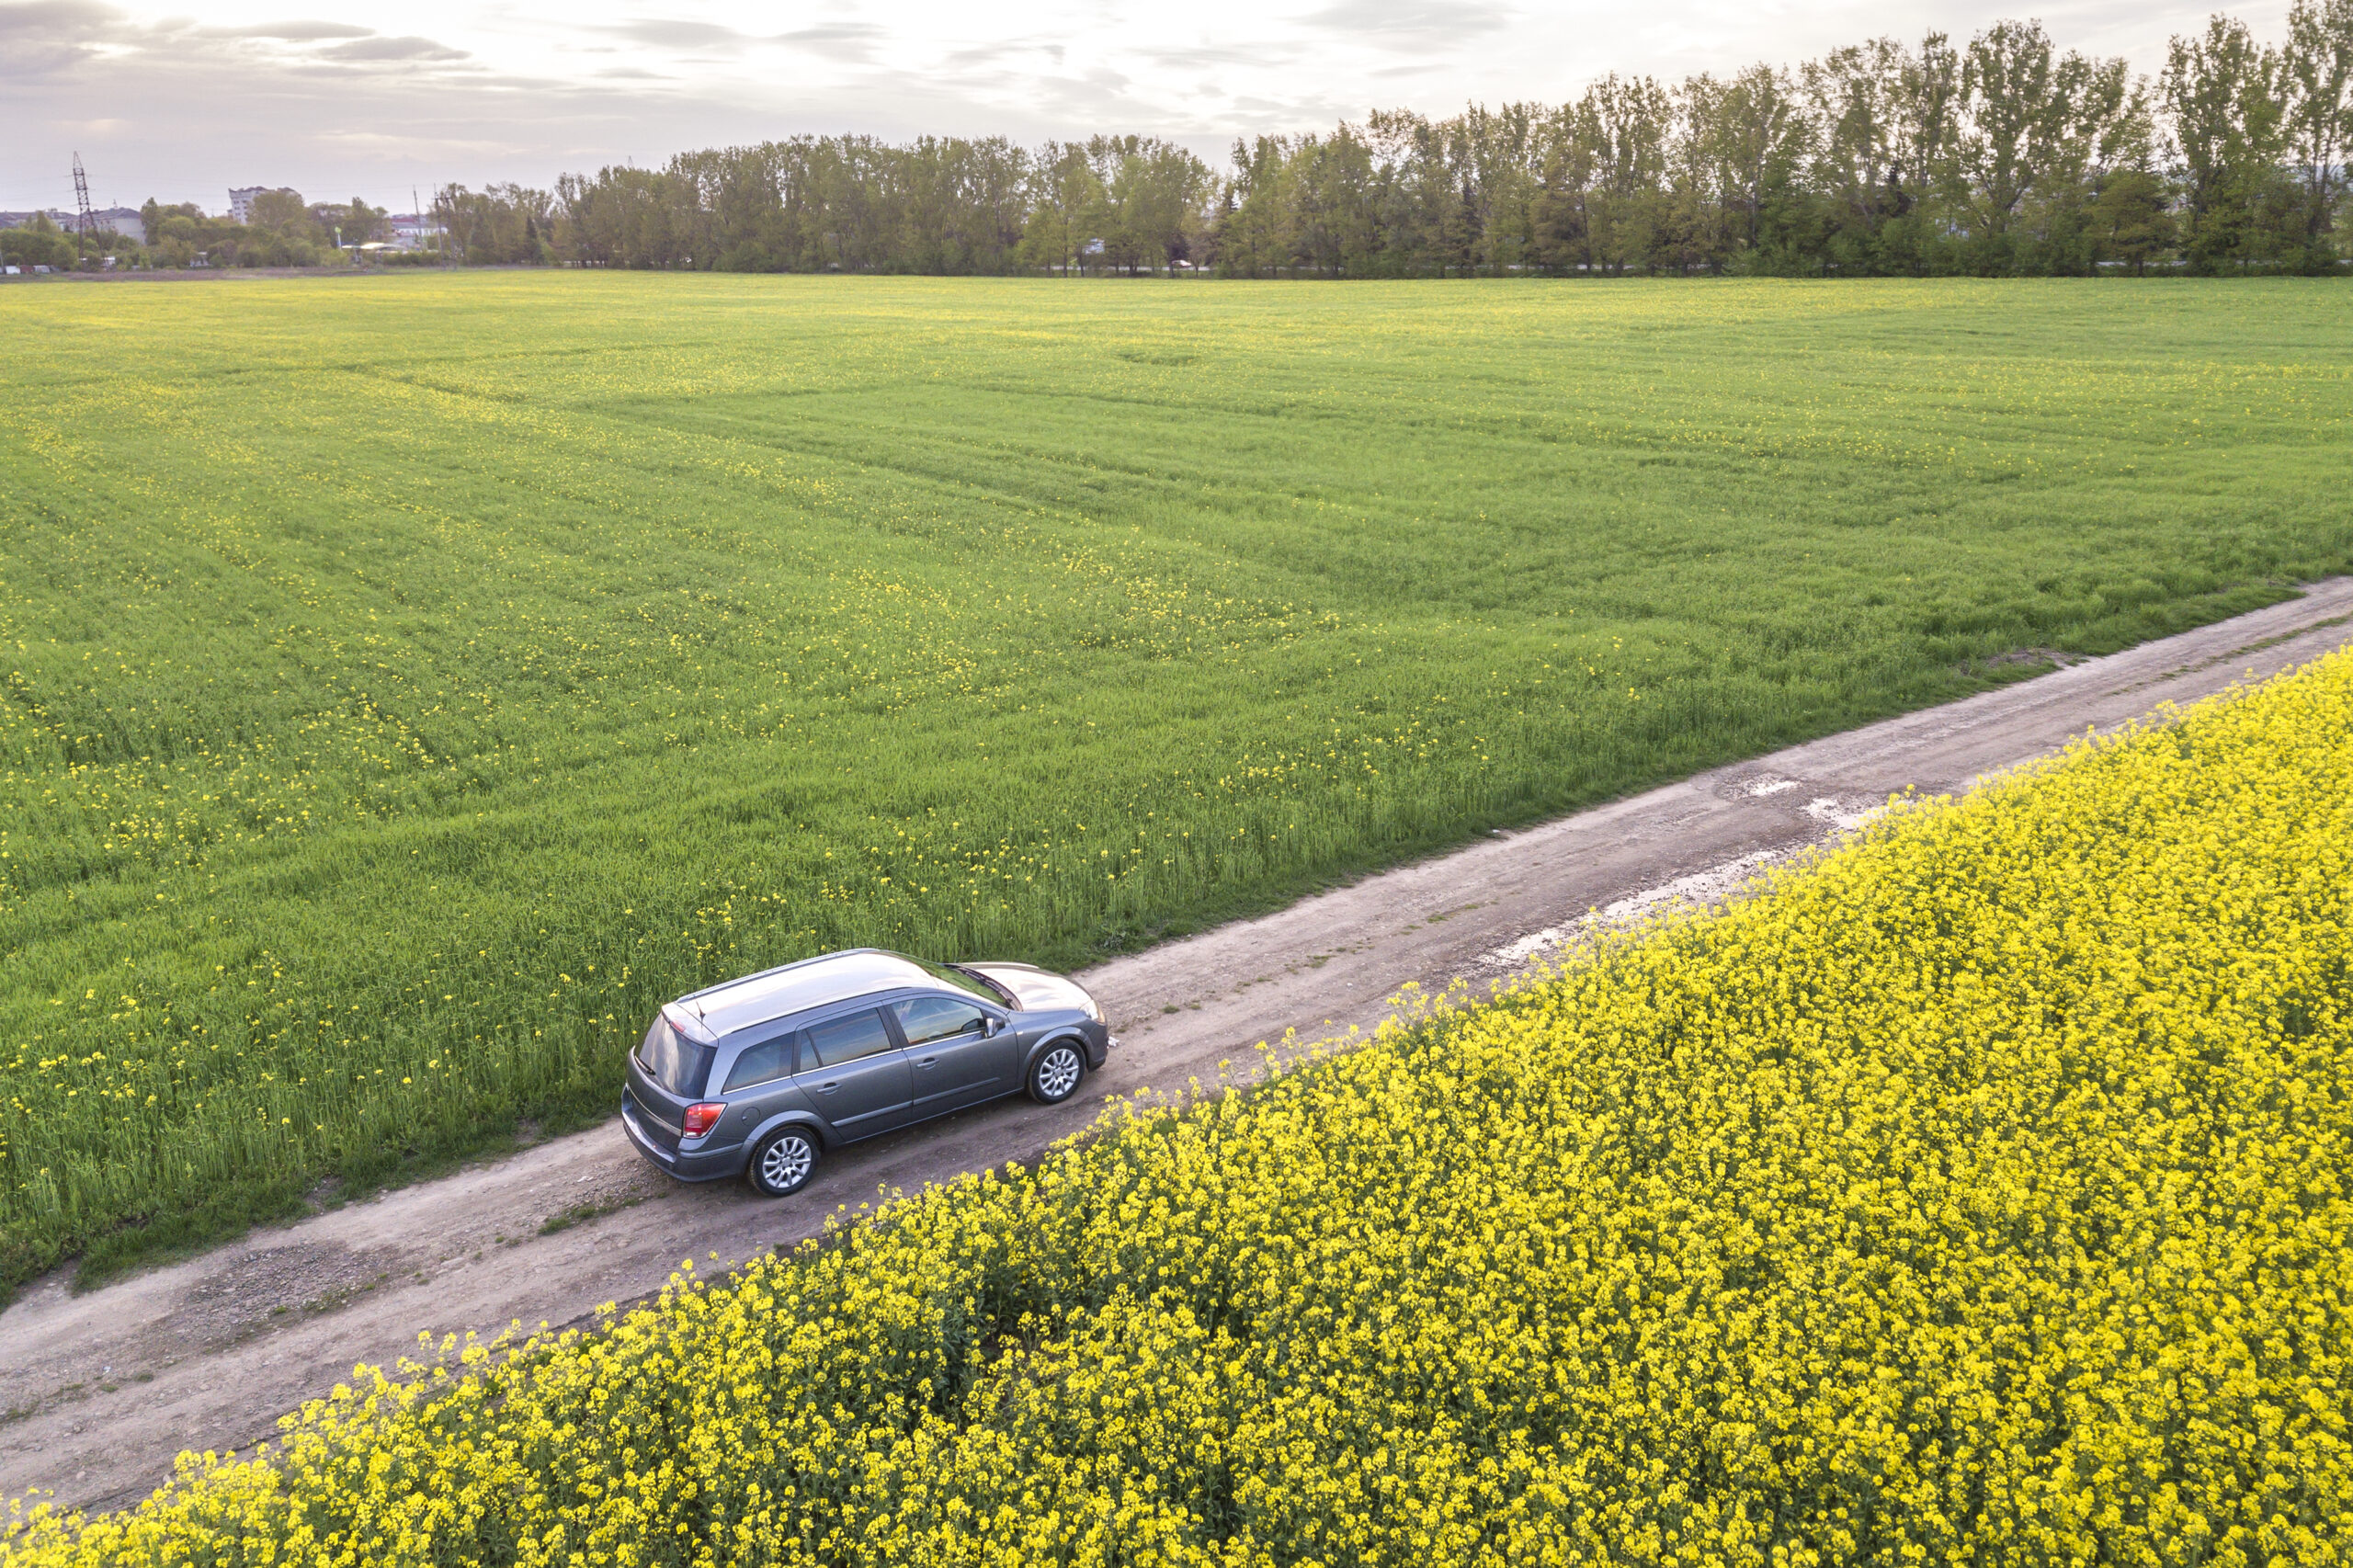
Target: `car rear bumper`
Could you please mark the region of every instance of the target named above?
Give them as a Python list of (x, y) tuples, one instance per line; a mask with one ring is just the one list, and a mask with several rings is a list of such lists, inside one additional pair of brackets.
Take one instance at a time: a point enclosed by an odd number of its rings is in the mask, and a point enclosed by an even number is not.
[(683, 1150), (675, 1152), (665, 1149), (641, 1126), (636, 1106), (625, 1095), (621, 1108), (621, 1124), (631, 1145), (653, 1165), (673, 1176), (685, 1181), (709, 1181), (741, 1176), (746, 1167), (748, 1153), (742, 1145), (735, 1145), (723, 1149), (697, 1152)]

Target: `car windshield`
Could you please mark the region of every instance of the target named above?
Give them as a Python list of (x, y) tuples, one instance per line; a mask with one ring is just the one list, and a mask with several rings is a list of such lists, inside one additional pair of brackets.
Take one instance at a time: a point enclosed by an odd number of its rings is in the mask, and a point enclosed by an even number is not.
[(665, 1019), (657, 1015), (637, 1055), (641, 1066), (652, 1082), (684, 1099), (699, 1095), (713, 1051), (679, 1036)]
[(935, 963), (918, 959), (911, 960), (942, 983), (1002, 1006), (1012, 1006), (1016, 999), (1002, 987), (975, 972), (952, 964)]

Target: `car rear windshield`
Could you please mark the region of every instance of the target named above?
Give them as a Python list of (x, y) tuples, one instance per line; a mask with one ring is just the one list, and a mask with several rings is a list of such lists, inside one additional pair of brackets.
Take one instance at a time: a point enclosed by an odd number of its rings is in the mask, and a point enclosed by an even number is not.
[(662, 1017), (657, 1016), (647, 1034), (638, 1054), (639, 1063), (648, 1077), (659, 1086), (680, 1097), (691, 1098), (699, 1094), (714, 1051), (682, 1037)]

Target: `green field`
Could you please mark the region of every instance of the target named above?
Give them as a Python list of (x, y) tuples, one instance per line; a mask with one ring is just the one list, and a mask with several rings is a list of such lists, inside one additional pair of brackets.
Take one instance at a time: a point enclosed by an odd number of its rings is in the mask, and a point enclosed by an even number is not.
[(622, 1048), (658, 1001), (721, 976), (849, 942), (1072, 963), (1279, 899), (1324, 879), (2032, 670), (2016, 650), (2107, 648), (2276, 599), (2290, 582), (2353, 567), (2353, 310), (2327, 283), (1213, 285), (512, 274), (0, 290), (0, 620), (10, 702), (0, 706), (0, 1280), (82, 1254), (85, 1278), (298, 1205), (328, 1175), (364, 1184), (607, 1107)]

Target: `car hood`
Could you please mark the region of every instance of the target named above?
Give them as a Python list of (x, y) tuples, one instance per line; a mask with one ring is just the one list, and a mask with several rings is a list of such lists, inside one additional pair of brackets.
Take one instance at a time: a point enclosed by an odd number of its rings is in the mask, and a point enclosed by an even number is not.
[(1027, 965), (1001, 963), (962, 965), (1001, 985), (1014, 996), (1017, 1006), (1026, 1010), (1069, 1009), (1088, 1011), (1091, 999), (1086, 992), (1073, 981)]

